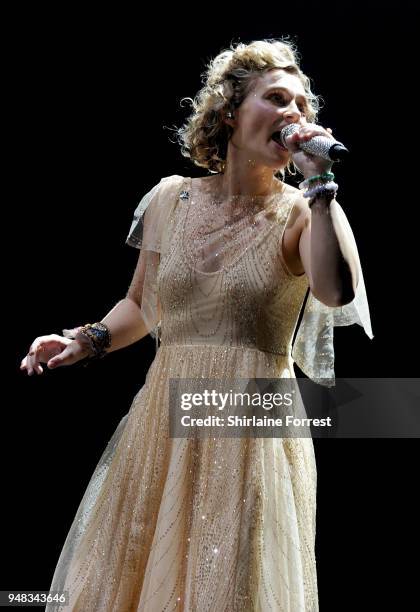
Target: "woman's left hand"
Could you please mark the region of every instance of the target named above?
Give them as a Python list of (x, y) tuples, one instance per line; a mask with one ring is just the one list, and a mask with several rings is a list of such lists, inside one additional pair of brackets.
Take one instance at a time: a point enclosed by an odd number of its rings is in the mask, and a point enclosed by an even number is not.
[(326, 136), (333, 139), (331, 127), (326, 129), (318, 125), (308, 123), (302, 125), (300, 131), (295, 132), (290, 136), (286, 138), (286, 142), (292, 157), (293, 161), (299, 170), (304, 175), (305, 179), (315, 175), (330, 171), (333, 164), (333, 162), (306, 152), (299, 148), (299, 143), (309, 140), (313, 137), (319, 135)]

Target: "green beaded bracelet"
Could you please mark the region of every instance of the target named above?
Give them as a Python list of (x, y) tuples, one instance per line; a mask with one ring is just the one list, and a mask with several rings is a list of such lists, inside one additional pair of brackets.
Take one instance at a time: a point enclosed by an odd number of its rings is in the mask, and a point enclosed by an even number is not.
[(325, 173), (313, 176), (306, 179), (299, 184), (299, 189), (304, 189), (309, 186), (317, 180), (333, 181), (335, 177), (335, 175), (331, 172), (325, 172)]
[(335, 176), (332, 172), (325, 172), (325, 173), (311, 177), (308, 179), (307, 179), (309, 184), (310, 183), (318, 179), (323, 179), (334, 180)]

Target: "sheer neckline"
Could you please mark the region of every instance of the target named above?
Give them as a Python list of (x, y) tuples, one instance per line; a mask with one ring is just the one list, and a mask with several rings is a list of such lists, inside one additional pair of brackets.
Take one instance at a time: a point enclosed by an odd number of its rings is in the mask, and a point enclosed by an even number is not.
[(220, 195), (219, 182), (214, 180), (214, 176), (201, 177), (195, 178), (189, 177), (189, 182), (190, 192), (193, 197), (198, 197), (201, 199), (210, 199), (216, 203), (225, 203), (235, 207), (244, 204), (264, 209), (274, 200), (279, 196), (284, 194), (286, 190), (286, 184), (278, 180), (278, 188), (270, 193), (265, 195), (237, 194), (226, 196)]
[[(218, 199), (214, 189), (209, 189), (210, 177), (195, 179), (186, 176), (183, 193), (187, 201), (183, 224), (182, 241), (188, 267), (195, 273), (208, 277), (226, 273), (238, 264), (246, 252), (257, 247), (262, 240), (274, 231), (280, 209), (290, 200), (283, 195), (288, 192), (286, 184), (279, 182), (281, 189), (267, 195), (250, 196), (241, 194)], [(239, 247), (236, 252), (228, 252), (237, 245)], [(218, 267), (213, 269), (217, 261)]]

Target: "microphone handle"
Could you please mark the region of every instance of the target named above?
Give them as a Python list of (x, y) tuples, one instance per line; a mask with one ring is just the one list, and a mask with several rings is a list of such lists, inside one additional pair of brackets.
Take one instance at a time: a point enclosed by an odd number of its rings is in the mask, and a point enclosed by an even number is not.
[[(340, 142), (332, 138), (320, 135), (317, 135), (307, 141), (301, 142), (298, 144), (299, 148), (312, 155), (321, 157), (332, 162), (339, 161), (345, 158), (349, 152), (347, 148)], [(299, 124), (295, 123), (290, 123), (281, 130), (280, 137), (281, 143), (287, 148), (285, 140), (288, 136), (300, 130)]]
[(349, 150), (340, 142), (327, 137), (321, 136), (314, 136), (314, 137), (307, 141), (302, 142), (298, 144), (301, 149), (310, 154), (321, 157), (332, 162), (340, 161), (346, 158), (349, 152)]

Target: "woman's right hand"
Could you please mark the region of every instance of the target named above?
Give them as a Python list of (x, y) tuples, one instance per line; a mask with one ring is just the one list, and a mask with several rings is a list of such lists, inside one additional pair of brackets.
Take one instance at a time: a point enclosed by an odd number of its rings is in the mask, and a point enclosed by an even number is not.
[(78, 341), (55, 334), (51, 334), (38, 337), (33, 341), (29, 349), (28, 353), (23, 359), (20, 366), (20, 370), (26, 370), (28, 375), (37, 374), (43, 374), (43, 369), (40, 363), (46, 363), (48, 368), (52, 369), (59, 366), (66, 366), (74, 364), (89, 355), (90, 351)]

